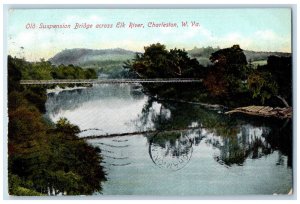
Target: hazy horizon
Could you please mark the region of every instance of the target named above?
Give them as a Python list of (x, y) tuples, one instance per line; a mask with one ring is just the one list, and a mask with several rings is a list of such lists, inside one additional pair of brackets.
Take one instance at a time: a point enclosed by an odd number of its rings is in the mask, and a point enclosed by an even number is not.
[[(82, 47), (78, 47), (76, 48), (66, 48), (59, 51), (52, 56), (51, 56), (48, 58), (42, 58), (32, 61), (33, 60), (29, 60), (27, 61), (33, 62), (40, 61), (42, 59), (48, 60), (52, 58), (56, 55), (64, 51), (65, 50), (85, 49), (88, 50), (113, 50), (120, 49), (126, 51), (130, 51), (135, 53), (139, 52), (141, 53), (144, 51), (139, 51), (131, 50), (124, 48), (119, 47), (109, 48), (94, 48), (96, 49)], [(215, 49), (219, 47), (221, 49), (228, 48), (226, 47), (222, 48), (218, 46), (212, 47), (214, 46), (198, 47), (196, 46), (191, 49), (187, 49), (178, 47), (168, 48), (166, 49), (173, 49), (175, 48), (180, 49), (184, 49), (185, 51), (189, 51), (195, 48), (199, 49), (204, 48), (211, 47)], [(291, 54), (291, 52), (272, 51), (263, 51), (249, 50), (243, 49), (242, 47), (240, 48), (247, 51), (258, 52), (268, 52), (277, 53), (275, 52), (282, 53), (287, 53)], [(17, 56), (11, 56), (14, 57), (19, 57)], [(24, 58), (27, 60), (25, 57)]]

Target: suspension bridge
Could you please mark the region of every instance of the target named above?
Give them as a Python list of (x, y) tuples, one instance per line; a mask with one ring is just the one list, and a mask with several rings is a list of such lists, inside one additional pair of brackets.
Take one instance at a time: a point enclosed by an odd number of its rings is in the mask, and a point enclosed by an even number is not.
[(198, 83), (202, 82), (202, 79), (190, 78), (157, 78), (151, 79), (147, 78), (149, 79), (64, 79), (44, 80), (22, 80), (21, 79), (20, 84), (25, 85), (43, 85), (64, 84), (121, 84), (125, 83), (126, 84), (147, 83)]

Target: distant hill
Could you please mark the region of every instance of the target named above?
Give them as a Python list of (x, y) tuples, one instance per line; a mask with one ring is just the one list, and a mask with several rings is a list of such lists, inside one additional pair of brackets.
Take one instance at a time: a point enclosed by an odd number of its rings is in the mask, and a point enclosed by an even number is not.
[(205, 47), (199, 48), (195, 47), (191, 50), (189, 50), (187, 51), (190, 56), (190, 57), (195, 58), (199, 61), (200, 64), (204, 66), (208, 66), (208, 65), (212, 64), (209, 58), (211, 55), (213, 53), (221, 49), (219, 47), (215, 48), (214, 48), (210, 46), (209, 47)]
[[(53, 64), (58, 65), (62, 64), (67, 65), (71, 64), (79, 66), (83, 68), (93, 68), (97, 69), (99, 74), (103, 74), (113, 78), (119, 78), (124, 76), (124, 72), (123, 65), (125, 61), (129, 60), (134, 58), (136, 52), (131, 51), (119, 48), (111, 49), (101, 49), (97, 50), (93, 49), (75, 48), (77, 49), (66, 49), (58, 53), (48, 60)], [(214, 52), (218, 51), (221, 48), (206, 47), (198, 48), (196, 47), (191, 50), (187, 50), (190, 57), (195, 58), (204, 66), (210, 65), (211, 63), (209, 59), (210, 55)], [(251, 60), (254, 65), (261, 65), (266, 64), (267, 57), (271, 55), (284, 56), (290, 56), (290, 53), (276, 52), (260, 52), (244, 50), (248, 62)]]
[(124, 61), (128, 59), (132, 59), (134, 57), (135, 53), (135, 52), (119, 48), (111, 49), (102, 49), (98, 50), (90, 49), (76, 48), (74, 49), (66, 49), (56, 54), (56, 55), (49, 59), (49, 61), (53, 64), (58, 65), (62, 64), (67, 65), (71, 64), (80, 66), (84, 68), (89, 67), (98, 68), (97, 66), (99, 62), (121, 61)]
[[(191, 50), (189, 50), (187, 51), (191, 57), (192, 57), (196, 58), (199, 62), (201, 64), (205, 66), (211, 64), (209, 58), (212, 53), (217, 51), (221, 48), (217, 47), (217, 48), (210, 47), (206, 47), (198, 48), (196, 47)], [(266, 63), (267, 57), (273, 55), (278, 56), (282, 56), (286, 57), (291, 56), (291, 53), (277, 52), (260, 52), (254, 51), (244, 50), (244, 53), (248, 62), (251, 61), (253, 62)]]
[(244, 54), (246, 55), (247, 61), (251, 60), (254, 61), (267, 60), (268, 56), (274, 55), (273, 56), (287, 57), (291, 56), (291, 53), (279, 52), (260, 52), (254, 51), (244, 50)]
[(113, 78), (119, 78), (124, 75), (124, 71), (123, 67), (124, 61), (126, 61), (134, 58), (135, 52), (119, 48), (111, 49), (98, 49), (100, 50), (90, 49), (77, 48), (75, 49), (66, 49), (56, 54), (56, 55), (49, 59), (50, 62), (55, 65), (59, 65), (62, 64), (67, 65), (71, 64), (79, 66), (83, 68), (93, 68), (97, 70), (99, 75), (106, 76)]

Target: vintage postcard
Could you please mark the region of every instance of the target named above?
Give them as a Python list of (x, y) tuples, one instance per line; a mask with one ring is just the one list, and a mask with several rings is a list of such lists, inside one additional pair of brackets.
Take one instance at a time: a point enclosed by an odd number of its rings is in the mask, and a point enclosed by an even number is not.
[(8, 10), (7, 31), (8, 114), (7, 160), (8, 178), (7, 192), (11, 197), (22, 196), (63, 196), (88, 195), (99, 199), (108, 196), (174, 196), (179, 197), (198, 196), (293, 195), (293, 107), (292, 76), (293, 70), (292, 47), (292, 7), (236, 8), (122, 8), (112, 8), (78, 9), (65, 8), (49, 9), (12, 8)]

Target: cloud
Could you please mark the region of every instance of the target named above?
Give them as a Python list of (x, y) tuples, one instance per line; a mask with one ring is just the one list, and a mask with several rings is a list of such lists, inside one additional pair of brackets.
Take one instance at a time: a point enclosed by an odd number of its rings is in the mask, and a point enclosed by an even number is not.
[(237, 32), (233, 32), (228, 34), (227, 35), (215, 38), (213, 44), (216, 45), (220, 46), (222, 48), (226, 47), (230, 47), (235, 44), (239, 44), (242, 48), (246, 48), (250, 46), (253, 42), (251, 38), (247, 37), (244, 36)]
[[(13, 56), (24, 57), (30, 61), (35, 61), (41, 58), (45, 58), (47, 59), (62, 49), (77, 46), (81, 47), (84, 41), (84, 37), (79, 33), (72, 33), (71, 35), (67, 32), (55, 30), (27, 30), (17, 33), (16, 35), (12, 36), (8, 39), (9, 49), (9, 54)], [(25, 48), (24, 49), (25, 56), (19, 56), (21, 47)]]
[(252, 39), (255, 39), (255, 42), (257, 49), (258, 50), (262, 51), (265, 50), (291, 52), (291, 36), (282, 36), (270, 30), (261, 30), (257, 31), (253, 34)]
[(278, 38), (278, 37), (273, 31), (269, 30), (258, 30), (260, 31), (256, 31), (254, 34), (255, 37), (258, 38), (266, 40), (273, 40)]
[(210, 30), (209, 30), (202, 26), (198, 27), (190, 27), (185, 31), (184, 32), (182, 36), (181, 37), (185, 39), (193, 38), (197, 37), (198, 38), (203, 38), (209, 40), (213, 37), (213, 36)]

